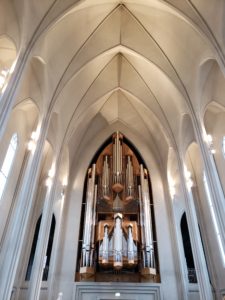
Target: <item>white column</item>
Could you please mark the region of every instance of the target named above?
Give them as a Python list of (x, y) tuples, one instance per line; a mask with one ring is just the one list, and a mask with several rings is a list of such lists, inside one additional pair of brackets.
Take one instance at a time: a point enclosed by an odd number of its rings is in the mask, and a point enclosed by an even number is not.
[(225, 250), (225, 198), (224, 194), (219, 177), (215, 163), (214, 159), (212, 154), (208, 152), (208, 155), (203, 153), (203, 157), (205, 166), (205, 173), (207, 180), (208, 185), (210, 190), (210, 194), (212, 197), (213, 204), (217, 220), (217, 222), (219, 225), (219, 229), (221, 233), (223, 247)]
[(20, 188), (18, 192), (17, 202), (9, 224), (5, 239), (0, 256), (0, 300), (6, 300), (10, 299), (11, 292), (15, 278), (19, 261), (21, 257), (21, 253), (23, 244), (25, 240), (26, 229), (28, 224), (35, 199), (34, 197), (38, 183), (41, 161), (42, 152), (44, 147), (45, 138), (48, 126), (48, 120), (46, 119), (42, 124), (40, 139), (39, 139), (36, 150), (32, 155), (31, 153), (29, 160), (27, 164), (27, 168), (21, 183)]
[(47, 246), (49, 238), (51, 224), (52, 218), (52, 210), (54, 198), (54, 188), (50, 185), (47, 190), (46, 196), (44, 201), (44, 205), (42, 215), (39, 233), (35, 254), (32, 270), (30, 284), (28, 290), (28, 298), (26, 299), (33, 300), (38, 300), (39, 298), (42, 279), (44, 267), (46, 259), (46, 254)]
[(147, 267), (155, 268), (155, 265), (153, 242), (152, 225), (150, 206), (150, 198), (149, 194), (148, 177), (146, 180), (144, 177), (144, 170), (143, 165), (140, 165), (141, 171), (141, 200), (143, 203), (143, 212), (144, 220), (145, 240), (145, 246), (147, 262)]
[[(54, 283), (56, 275), (55, 276), (56, 270), (56, 265), (58, 257), (58, 251), (60, 243), (60, 237), (62, 229), (62, 220), (64, 205), (66, 194), (65, 196), (65, 191), (64, 189), (63, 192), (62, 196), (60, 200), (60, 212), (59, 216), (57, 220), (56, 227), (57, 230), (55, 231), (54, 242), (57, 248), (56, 249), (52, 254), (51, 265), (52, 265), (51, 272), (53, 275), (54, 276), (50, 276), (49, 280), (48, 299), (52, 299), (52, 295), (54, 294)], [(63, 296), (61, 292), (57, 295), (61, 294), (61, 296)], [(58, 298), (61, 299), (64, 297), (61, 297), (62, 298)], [(65, 185), (64, 188), (65, 189)]]
[(96, 167), (94, 163), (91, 170), (91, 175), (88, 179), (87, 195), (85, 196), (87, 197), (86, 204), (85, 220), (84, 227), (83, 242), (82, 246), (83, 260), (82, 267), (86, 267), (90, 266), (90, 260), (92, 236), (92, 230), (93, 212), (93, 208), (95, 200), (97, 189), (95, 193), (95, 171)]
[(198, 123), (195, 128), (198, 142), (199, 146), (201, 150), (204, 166), (205, 173), (212, 198), (213, 205), (214, 207), (217, 220), (222, 239), (222, 243), (225, 250), (225, 248), (225, 207), (224, 200), (225, 196), (223, 191), (218, 173), (215, 163), (214, 159), (209, 146), (206, 140), (205, 142), (203, 137), (207, 135), (203, 124)]
[[(187, 219), (191, 242), (196, 271), (198, 281), (199, 289), (200, 296), (201, 300), (211, 300), (213, 299), (211, 287), (208, 272), (204, 254), (203, 248), (200, 235), (199, 230), (196, 212), (191, 187), (187, 188), (185, 184), (184, 193), (185, 191), (186, 213)], [(185, 181), (184, 174), (180, 174), (184, 183)]]

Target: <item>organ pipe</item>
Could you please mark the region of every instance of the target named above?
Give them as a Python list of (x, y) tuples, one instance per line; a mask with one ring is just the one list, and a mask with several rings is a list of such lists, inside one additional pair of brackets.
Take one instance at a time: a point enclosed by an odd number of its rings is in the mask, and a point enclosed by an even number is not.
[(133, 167), (131, 162), (131, 158), (129, 155), (128, 158), (126, 172), (126, 179), (127, 191), (127, 195), (128, 197), (132, 197), (133, 196), (134, 182), (133, 171)]
[(123, 237), (122, 232), (122, 216), (121, 214), (117, 214), (113, 217), (115, 218), (114, 237), (114, 267), (119, 269), (120, 268), (122, 267), (122, 241)]
[(113, 169), (114, 179), (114, 183), (121, 183), (122, 167), (122, 147), (120, 141), (119, 134), (117, 131), (115, 138), (115, 140), (113, 146)]
[(94, 198), (93, 209), (92, 220), (91, 237), (91, 247), (90, 262), (90, 266), (93, 266), (94, 262), (94, 253), (95, 243), (94, 245), (95, 239), (95, 231), (96, 215), (96, 211), (97, 195), (97, 185), (95, 185), (94, 190)]
[(94, 163), (91, 170), (91, 177), (88, 178), (87, 197), (86, 210), (85, 223), (83, 241), (82, 249), (83, 257), (83, 266), (90, 266), (91, 238), (92, 226), (93, 214), (93, 210), (94, 212), (93, 206), (95, 195), (95, 170), (96, 168)]
[(107, 223), (104, 227), (104, 231), (103, 246), (103, 253), (102, 257), (103, 255), (102, 263), (104, 264), (108, 263), (109, 251), (108, 246), (109, 248), (109, 242), (108, 231), (108, 227)]
[(104, 197), (108, 197), (109, 191), (109, 169), (108, 156), (105, 156), (103, 166), (102, 184), (103, 196)]
[(130, 264), (134, 264), (134, 245), (132, 233), (132, 225), (129, 225), (128, 228), (128, 263)]
[(145, 226), (144, 227), (145, 237), (146, 261), (147, 267), (154, 267), (154, 254), (153, 243), (151, 219), (150, 208), (149, 188), (148, 183), (148, 178), (146, 179), (144, 175), (144, 170), (143, 165), (140, 165), (141, 173), (141, 200), (143, 203), (143, 210), (144, 222)]

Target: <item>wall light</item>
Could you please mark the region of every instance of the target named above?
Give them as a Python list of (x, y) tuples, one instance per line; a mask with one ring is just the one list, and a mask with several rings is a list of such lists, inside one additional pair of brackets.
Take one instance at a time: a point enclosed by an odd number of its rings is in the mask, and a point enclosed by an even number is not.
[(168, 178), (169, 190), (171, 198), (173, 199), (175, 195), (176, 191), (175, 186), (175, 182), (170, 173), (168, 173)]
[(48, 176), (45, 183), (47, 187), (50, 187), (52, 184), (52, 180), (55, 174), (55, 164), (52, 164), (51, 168), (48, 172)]
[(184, 167), (184, 173), (186, 181), (186, 184), (189, 191), (193, 185), (193, 182), (191, 178), (191, 172), (189, 171), (188, 170), (185, 164)]
[(53, 178), (55, 174), (55, 168), (53, 165), (50, 170), (48, 172), (48, 176), (51, 178)]
[(34, 152), (35, 150), (37, 141), (39, 137), (39, 133), (40, 133), (39, 129), (37, 130), (32, 132), (31, 137), (28, 143), (27, 147), (29, 151)]
[(48, 188), (49, 187), (52, 185), (52, 178), (48, 177), (47, 178), (45, 182), (45, 184)]
[(214, 154), (216, 153), (216, 151), (213, 147), (213, 138), (211, 134), (206, 134), (205, 136), (205, 140), (211, 153)]

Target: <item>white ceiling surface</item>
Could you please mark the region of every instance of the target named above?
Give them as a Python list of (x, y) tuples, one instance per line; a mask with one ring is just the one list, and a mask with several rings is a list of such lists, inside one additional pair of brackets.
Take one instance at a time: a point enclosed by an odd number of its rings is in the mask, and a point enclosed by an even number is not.
[[(32, 55), (41, 58), (45, 71), (45, 78), (48, 82), (48, 87), (40, 82), (40, 86), (47, 99), (45, 105), (51, 105), (51, 109), (59, 114), (59, 123), (61, 127), (62, 136), (66, 135), (75, 142), (69, 142), (73, 147), (83, 139), (85, 134), (99, 120), (98, 127), (100, 131), (116, 122), (123, 124), (136, 134), (140, 134), (159, 151), (166, 140), (168, 146), (174, 143), (180, 135), (182, 116), (189, 112), (190, 106), (196, 107), (197, 95), (195, 84), (201, 64), (211, 58), (219, 60), (215, 47), (224, 48), (223, 31), (224, 1), (216, 0), (217, 5), (212, 6), (212, 0), (205, 1), (173, 0), (164, 1), (156, 0), (126, 0), (122, 1), (110, 0), (90, 0), (76, 1), (72, 0), (56, 1), (45, 1), (44, 7), (37, 7), (36, 1), (28, 1), (27, 15), (35, 14), (34, 23), (42, 22), (37, 30), (39, 36), (35, 44)], [(28, 38), (34, 30), (31, 25), (30, 32), (25, 33)], [(17, 7), (18, 23), (22, 23)], [(94, 128), (93, 133), (97, 134)]]

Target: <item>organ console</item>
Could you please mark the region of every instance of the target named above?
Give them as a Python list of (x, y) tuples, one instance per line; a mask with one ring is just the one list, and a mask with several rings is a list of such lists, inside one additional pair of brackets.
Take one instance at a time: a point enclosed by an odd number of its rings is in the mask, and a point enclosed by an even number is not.
[(124, 142), (124, 138), (121, 133), (117, 132), (112, 135), (112, 142), (103, 149), (95, 163), (89, 168), (87, 176), (86, 203), (84, 222), (81, 226), (83, 226), (83, 232), (80, 252), (79, 269), (79, 280), (103, 280), (102, 274), (111, 274), (110, 281), (113, 281), (113, 276), (118, 278), (118, 274), (121, 274), (120, 279), (125, 273), (127, 278), (136, 274), (136, 281), (158, 281), (159, 279), (156, 256), (156, 244), (154, 240), (152, 202), (150, 191), (150, 181), (149, 174), (143, 163), (137, 157), (133, 150)]

